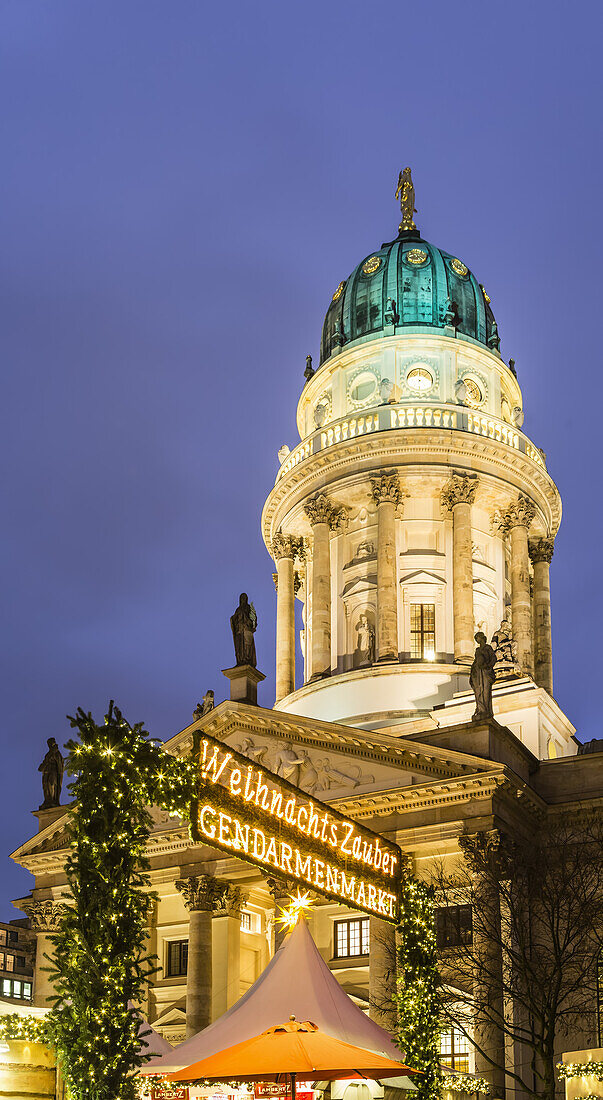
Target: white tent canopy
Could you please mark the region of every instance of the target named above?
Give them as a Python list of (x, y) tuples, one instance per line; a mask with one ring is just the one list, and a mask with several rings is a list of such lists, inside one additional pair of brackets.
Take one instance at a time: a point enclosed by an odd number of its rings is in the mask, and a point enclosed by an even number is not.
[(270, 1027), (287, 1021), (292, 1013), (300, 1021), (310, 1020), (332, 1037), (400, 1061), (400, 1052), (393, 1042), (389, 1033), (367, 1017), (342, 988), (322, 958), (312, 938), (305, 920), (301, 919), (261, 975), (235, 1005), (212, 1024), (174, 1049), (172, 1053), (153, 1062), (152, 1072), (161, 1073), (185, 1067), (256, 1035)]

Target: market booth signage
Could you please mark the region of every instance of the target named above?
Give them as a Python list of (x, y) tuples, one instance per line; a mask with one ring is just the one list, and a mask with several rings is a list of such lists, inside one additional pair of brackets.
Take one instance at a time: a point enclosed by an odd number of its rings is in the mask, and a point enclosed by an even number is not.
[(193, 838), (238, 856), (266, 870), (278, 873), (321, 895), (389, 921), (398, 923), (400, 881), (402, 857), (400, 849), (374, 832), (345, 817), (277, 775), (208, 735), (197, 733), (195, 749), (199, 759), (199, 778), (198, 795), (191, 817)]

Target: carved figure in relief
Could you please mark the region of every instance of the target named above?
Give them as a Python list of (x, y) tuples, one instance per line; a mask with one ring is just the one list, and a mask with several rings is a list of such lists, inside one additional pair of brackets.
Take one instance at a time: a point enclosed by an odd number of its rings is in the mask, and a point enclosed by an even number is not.
[(230, 620), (234, 643), (236, 666), (249, 665), (256, 668), (257, 663), (254, 636), (258, 622), (257, 615), (253, 603), (249, 603), (247, 593), (241, 593), (238, 607), (237, 607)]
[(64, 770), (64, 759), (59, 749), (55, 737), (47, 739), (48, 750), (38, 769), (42, 774), (42, 782), (44, 798), (44, 803), (38, 808), (45, 809), (60, 806), (60, 800)]
[(375, 660), (375, 631), (366, 613), (361, 614), (356, 628), (357, 638), (356, 648), (354, 652), (354, 667), (361, 667), (371, 665)]
[(495, 652), (487, 642), (486, 636), (480, 631), (475, 634), (475, 640), (478, 644), (470, 672), (470, 683), (476, 699), (476, 708), (471, 720), (476, 721), (493, 717), (492, 700), (492, 686), (495, 679), (494, 666), (496, 662)]
[(508, 619), (503, 619), (498, 630), (492, 635), (492, 646), (495, 652), (496, 660), (495, 673), (506, 673), (510, 671), (519, 671), (517, 656), (517, 643), (513, 640), (510, 623)]
[(272, 769), (280, 776), (299, 785), (299, 768), (304, 762), (303, 757), (296, 751), (291, 743), (286, 743), (283, 748), (278, 750), (275, 757)]

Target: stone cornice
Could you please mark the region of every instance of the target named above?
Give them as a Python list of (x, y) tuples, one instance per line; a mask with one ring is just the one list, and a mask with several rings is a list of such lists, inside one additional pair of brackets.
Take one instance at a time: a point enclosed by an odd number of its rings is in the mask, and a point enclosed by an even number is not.
[(451, 429), (429, 428), (393, 429), (342, 441), (301, 461), (278, 481), (268, 496), (262, 515), (262, 533), (267, 546), (271, 544), (273, 533), (306, 497), (324, 489), (325, 480), (340, 494), (344, 476), (362, 472), (370, 476), (385, 467), (394, 467), (406, 476), (414, 465), (424, 472), (440, 472), (443, 480), (450, 476), (451, 466), (459, 472), (483, 475), (501, 483), (501, 490), (514, 486), (518, 492), (531, 498), (536, 504), (540, 514), (542, 529), (556, 533), (561, 520), (561, 500), (556, 486), (547, 471), (525, 455), (506, 445), (486, 437)]

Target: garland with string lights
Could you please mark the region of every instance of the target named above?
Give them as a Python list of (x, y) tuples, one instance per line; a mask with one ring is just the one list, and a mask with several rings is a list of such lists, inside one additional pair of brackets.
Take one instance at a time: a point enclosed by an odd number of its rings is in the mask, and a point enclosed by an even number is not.
[(442, 1083), (439, 1043), (441, 1028), (439, 1021), (440, 1001), (440, 981), (437, 964), (434, 905), (434, 891), (432, 887), (408, 875), (404, 878), (401, 891), (400, 920), (397, 959), (397, 989), (395, 997), (398, 1017), (398, 1044), (409, 1066), (423, 1073), (413, 1081), (418, 1091), (417, 1100), (433, 1100), (440, 1095)]
[(36, 1017), (32, 1015), (23, 1015), (16, 1013), (10, 1013), (0, 1016), (0, 1041), (25, 1041), (43, 1044), (48, 1046), (52, 1044), (49, 1026), (45, 1017)]
[(79, 741), (69, 740), (66, 768), (75, 777), (69, 788), (75, 801), (70, 813), (71, 851), (65, 868), (72, 898), (62, 915), (58, 931), (52, 938), (55, 955), (51, 972), (55, 987), (54, 1006), (48, 1020), (71, 1100), (134, 1100), (138, 1092), (134, 1073), (148, 1058), (141, 1054), (141, 1018), (130, 1005), (140, 1001), (150, 975), (156, 971), (153, 958), (146, 953), (147, 913), (151, 899), (146, 850), (151, 823), (147, 807), (154, 804), (181, 815), (196, 794), (197, 768), (192, 760), (169, 756), (159, 744), (151, 740), (141, 724), (130, 726), (112, 702), (102, 726), (80, 708), (71, 723), (79, 732)]

